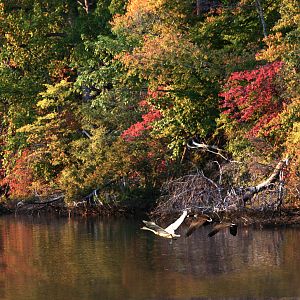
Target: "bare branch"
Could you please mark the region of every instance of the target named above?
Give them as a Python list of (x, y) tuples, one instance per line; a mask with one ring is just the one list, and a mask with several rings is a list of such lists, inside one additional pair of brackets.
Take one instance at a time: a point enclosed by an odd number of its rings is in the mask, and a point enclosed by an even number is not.
[(286, 158), (283, 160), (279, 161), (274, 170), (268, 179), (255, 186), (249, 187), (248, 187), (246, 192), (243, 196), (243, 199), (244, 203), (245, 203), (253, 198), (254, 195), (266, 189), (271, 185), (278, 179), (281, 172), (284, 166), (288, 164), (288, 159)]
[(85, 130), (81, 130), (81, 134), (82, 133), (90, 139), (93, 137)]
[(225, 151), (215, 146), (208, 145), (203, 143), (198, 143), (193, 140), (192, 141), (192, 145), (188, 143), (187, 142), (187, 147), (191, 149), (202, 149), (208, 152), (212, 153), (221, 157), (225, 160), (229, 162), (232, 162), (239, 163), (241, 162), (235, 161), (233, 161), (224, 156), (224, 155), (220, 153)]
[(90, 4), (89, 0), (84, 0), (84, 3), (82, 3), (82, 2), (78, 0), (77, 2), (86, 12), (88, 14), (90, 13), (90, 9), (91, 3)]
[[(162, 190), (162, 195), (155, 210), (152, 213), (154, 217), (164, 217), (175, 212), (188, 208), (197, 213), (199, 212), (211, 214), (224, 213), (230, 213), (244, 208), (243, 203), (251, 199), (255, 195), (261, 192), (251, 204), (251, 208), (257, 211), (276, 211), (282, 205), (285, 191), (284, 186), (284, 167), (289, 160), (285, 159), (278, 163), (269, 178), (256, 186), (245, 188), (238, 186), (234, 186), (236, 179), (231, 177), (231, 167), (238, 166), (227, 163), (223, 164), (213, 161), (218, 164), (219, 172), (219, 176), (214, 175), (214, 179), (206, 176), (201, 170), (191, 174), (185, 175), (179, 178), (171, 180), (163, 185)], [(224, 170), (226, 179), (223, 185), (222, 178)]]

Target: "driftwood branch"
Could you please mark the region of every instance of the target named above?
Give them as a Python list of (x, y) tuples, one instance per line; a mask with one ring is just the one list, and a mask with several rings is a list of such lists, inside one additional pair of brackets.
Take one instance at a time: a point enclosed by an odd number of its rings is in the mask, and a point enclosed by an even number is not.
[(227, 193), (226, 197), (223, 196), (224, 192), (222, 187), (211, 179), (204, 175), (203, 171), (197, 171), (196, 173), (185, 175), (181, 177), (165, 183), (162, 187), (162, 195), (158, 204), (158, 205), (153, 212), (153, 216), (163, 216), (188, 208), (196, 212), (212, 213), (229, 210), (238, 205), (238, 197), (232, 197)]
[(244, 205), (247, 201), (248, 201), (252, 199), (254, 195), (266, 189), (278, 179), (279, 179), (280, 174), (285, 165), (287, 165), (288, 161), (287, 157), (286, 159), (279, 161), (274, 170), (268, 179), (255, 186), (249, 187), (247, 189), (243, 196)]
[(62, 203), (64, 199), (65, 196), (63, 194), (58, 196), (57, 196), (48, 200), (35, 201), (33, 202), (27, 203), (24, 201), (19, 201), (16, 205), (15, 214), (17, 214), (19, 210), (24, 212), (24, 211), (28, 213), (30, 212), (34, 212), (34, 211), (38, 212), (47, 207), (51, 207), (54, 203)]
[(116, 180), (111, 180), (106, 183), (101, 186), (103, 187), (98, 187), (93, 190), (87, 195), (82, 198), (81, 201), (73, 202), (73, 206), (77, 207), (80, 206), (87, 206), (85, 205), (94, 206), (105, 206), (105, 204), (101, 201), (100, 192), (101, 190), (105, 190), (105, 188), (110, 186), (117, 182)]
[(216, 146), (212, 145), (208, 145), (203, 143), (198, 143), (193, 140), (192, 141), (191, 143), (187, 143), (187, 147), (191, 149), (201, 149), (219, 156), (221, 157), (228, 162), (234, 162), (239, 163), (236, 161), (232, 161), (224, 155), (221, 153), (225, 151), (221, 149)]
[(100, 199), (98, 195), (98, 193), (99, 189), (94, 189), (92, 192), (83, 198), (83, 201), (86, 201), (91, 205), (99, 204), (103, 206), (103, 202)]
[(27, 203), (23, 201), (19, 201), (17, 204), (17, 208), (19, 208), (27, 204), (30, 205), (45, 205), (60, 201), (62, 201), (64, 199), (64, 195), (60, 195), (56, 197), (48, 200), (42, 201), (36, 201), (28, 203)]
[(64, 199), (64, 195), (59, 195), (61, 196), (58, 196), (54, 198), (50, 199), (46, 201), (36, 201), (32, 203), (30, 203), (35, 205), (44, 204), (49, 204), (60, 201)]

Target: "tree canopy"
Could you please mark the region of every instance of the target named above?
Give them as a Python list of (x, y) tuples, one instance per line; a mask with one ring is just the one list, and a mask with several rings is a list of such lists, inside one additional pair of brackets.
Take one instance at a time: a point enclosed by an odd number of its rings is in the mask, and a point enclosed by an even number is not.
[(300, 8), (297, 0), (251, 0), (187, 1), (153, 0), (35, 1), (20, 0), (16, 1), (0, 1), (0, 174), (1, 196), (12, 199), (48, 195), (62, 190), (68, 201), (77, 200), (98, 189), (102, 191), (101, 197), (106, 201), (128, 201), (145, 208), (148, 204), (145, 199), (155, 197), (164, 182), (205, 165), (206, 154), (189, 150), (187, 144), (192, 139), (224, 149), (230, 157), (245, 163), (249, 171), (254, 162), (267, 163), (289, 157), (288, 186), (292, 200), (299, 199), (300, 152), (299, 41)]

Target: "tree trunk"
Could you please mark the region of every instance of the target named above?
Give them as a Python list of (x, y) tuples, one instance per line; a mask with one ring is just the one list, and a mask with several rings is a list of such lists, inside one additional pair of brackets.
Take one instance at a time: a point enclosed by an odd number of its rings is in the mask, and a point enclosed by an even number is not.
[(197, 0), (196, 3), (196, 15), (199, 16), (201, 12), (201, 0)]
[(260, 20), (262, 25), (263, 33), (264, 37), (267, 37), (268, 33), (267, 35), (267, 27), (265, 22), (264, 15), (260, 0), (255, 0), (256, 8), (258, 12)]
[(89, 14), (90, 10), (90, 5), (89, 0), (85, 0), (84, 3), (85, 9), (87, 14)]
[(78, 0), (77, 3), (81, 6), (82, 6), (84, 10), (85, 10), (87, 14), (89, 14), (91, 9), (92, 3), (90, 0), (85, 0), (82, 2)]

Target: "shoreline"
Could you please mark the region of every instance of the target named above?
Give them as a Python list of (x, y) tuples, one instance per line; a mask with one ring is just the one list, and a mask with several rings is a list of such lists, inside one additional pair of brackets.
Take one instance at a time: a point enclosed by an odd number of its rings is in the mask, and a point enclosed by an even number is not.
[[(53, 205), (41, 205), (37, 206), (33, 204), (26, 204), (21, 207), (0, 203), (0, 216), (9, 214), (22, 215), (42, 216), (45, 215), (55, 215), (59, 217), (80, 217), (87, 218), (99, 216), (112, 217), (129, 217), (150, 216), (150, 211), (143, 211), (133, 207), (109, 206), (72, 207), (68, 206), (63, 203)], [(239, 210), (219, 213), (217, 217), (213, 217), (213, 220), (217, 222), (224, 219), (230, 220), (240, 226), (276, 227), (285, 226), (300, 226), (300, 208), (286, 206), (276, 211), (260, 211), (249, 208), (243, 208)], [(175, 218), (171, 214), (161, 219)]]
[(293, 207), (284, 207), (277, 211), (258, 211), (250, 209), (246, 209), (238, 211), (233, 212), (230, 216), (237, 224), (245, 226), (252, 225), (260, 227), (271, 227), (294, 226), (300, 226), (300, 209)]

